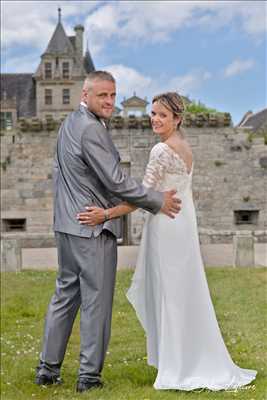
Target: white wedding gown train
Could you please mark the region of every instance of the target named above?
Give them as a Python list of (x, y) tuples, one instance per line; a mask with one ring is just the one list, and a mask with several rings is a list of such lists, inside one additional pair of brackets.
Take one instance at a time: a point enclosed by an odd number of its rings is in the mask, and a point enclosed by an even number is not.
[(207, 388), (211, 390), (234, 389), (249, 383), (255, 378), (257, 372), (253, 370), (243, 369), (234, 364), (227, 350), (222, 337), (211, 300), (201, 256), (196, 219), (191, 187), (192, 171), (188, 173), (185, 163), (166, 143), (158, 143), (152, 150), (143, 183), (147, 186), (162, 191), (173, 189), (177, 189), (177, 195), (182, 201), (182, 209), (174, 220), (161, 213), (154, 215), (148, 214), (144, 225), (136, 269), (133, 278), (131, 286), (127, 293), (127, 297), (135, 309), (138, 317), (146, 333), (148, 364), (157, 368), (158, 372), (154, 385), (155, 389), (171, 389), (190, 390), (202, 388)]

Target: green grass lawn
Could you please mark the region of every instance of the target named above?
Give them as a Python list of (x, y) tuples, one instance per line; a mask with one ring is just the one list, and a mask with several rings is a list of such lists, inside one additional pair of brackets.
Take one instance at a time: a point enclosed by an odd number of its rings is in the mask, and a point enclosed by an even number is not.
[(257, 379), (250, 385), (237, 391), (222, 392), (211, 392), (207, 390), (200, 390), (191, 392), (173, 391), (155, 391), (152, 386), (156, 376), (156, 370), (146, 364), (145, 340), (144, 333), (137, 320), (134, 311), (126, 300), (125, 293), (130, 284), (132, 271), (118, 271), (113, 318), (112, 337), (103, 372), (104, 389), (81, 394), (74, 393), (78, 367), (79, 345), (79, 320), (76, 321), (67, 351), (62, 371), (63, 385), (50, 387), (38, 387), (33, 382), (40, 349), (46, 308), (54, 289), (56, 273), (52, 272), (39, 272), (27, 271), (19, 273), (2, 273), (2, 322), (1, 345), (2, 354), (1, 391), (1, 399), (12, 400), (49, 399), (62, 400), (86, 398), (94, 400), (135, 400), (182, 399), (193, 400), (216, 399), (267, 400), (266, 389), (266, 269), (227, 269), (209, 268), (207, 274), (210, 288), (218, 319), (225, 341), (233, 359), (239, 366), (258, 370)]

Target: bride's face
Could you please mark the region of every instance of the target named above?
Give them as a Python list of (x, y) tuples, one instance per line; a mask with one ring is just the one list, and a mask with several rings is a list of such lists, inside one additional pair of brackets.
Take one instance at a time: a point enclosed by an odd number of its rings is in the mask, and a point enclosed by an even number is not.
[(178, 118), (174, 116), (174, 114), (163, 105), (162, 104), (158, 102), (154, 102), (152, 105), (151, 117), (151, 121), (152, 127), (154, 133), (159, 135), (163, 140), (166, 140), (176, 129), (177, 124), (178, 122)]

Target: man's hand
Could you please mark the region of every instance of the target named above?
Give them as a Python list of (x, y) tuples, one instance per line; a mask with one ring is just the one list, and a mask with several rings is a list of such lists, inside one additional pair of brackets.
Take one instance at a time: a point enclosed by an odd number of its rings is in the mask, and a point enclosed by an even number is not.
[(160, 211), (168, 216), (173, 219), (175, 218), (175, 214), (176, 214), (180, 211), (181, 207), (181, 200), (177, 198), (174, 197), (174, 195), (178, 192), (175, 190), (172, 190), (164, 192), (164, 200), (163, 205)]
[(87, 211), (84, 211), (77, 214), (77, 220), (78, 218), (80, 224), (92, 226), (97, 225), (102, 223), (106, 220), (105, 219), (104, 209), (102, 208), (91, 206), (93, 207), (85, 207)]

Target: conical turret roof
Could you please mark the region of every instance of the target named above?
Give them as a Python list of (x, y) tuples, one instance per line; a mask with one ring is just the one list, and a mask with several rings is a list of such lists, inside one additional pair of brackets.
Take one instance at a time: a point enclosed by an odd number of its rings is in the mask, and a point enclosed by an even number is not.
[(52, 37), (50, 40), (46, 50), (43, 54), (72, 54), (74, 53), (74, 49), (72, 44), (70, 40), (66, 34), (64, 29), (63, 26), (60, 21), (59, 21), (54, 32)]

